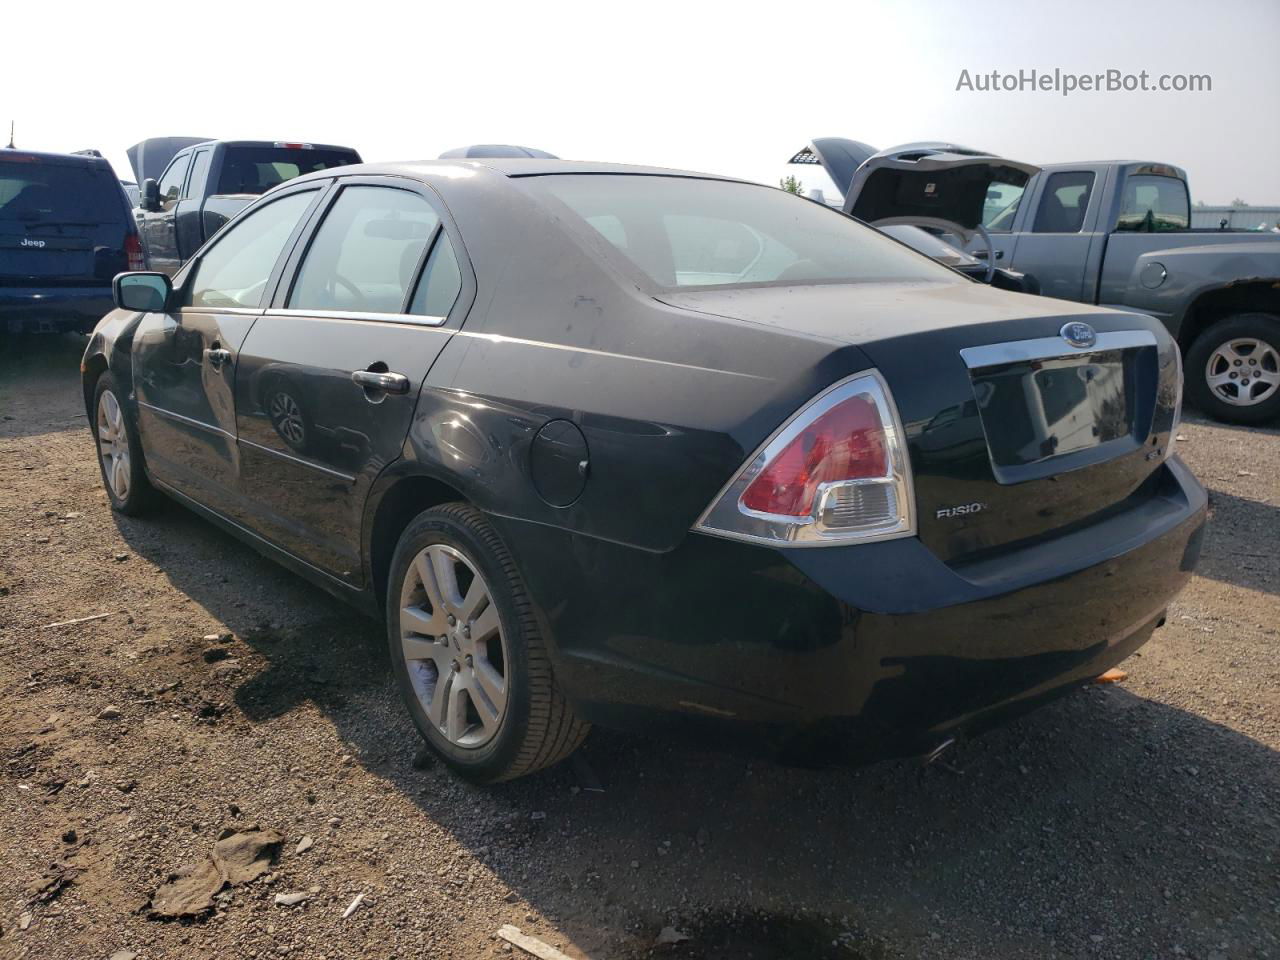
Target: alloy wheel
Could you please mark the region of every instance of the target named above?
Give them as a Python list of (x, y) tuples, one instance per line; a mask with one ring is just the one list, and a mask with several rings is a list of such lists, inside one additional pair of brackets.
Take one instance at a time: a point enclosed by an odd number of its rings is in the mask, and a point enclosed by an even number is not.
[(400, 608), (401, 647), (414, 693), (433, 727), (453, 745), (466, 748), (482, 747), (497, 734), (507, 710), (509, 685), (507, 675), (508, 653), (498, 611), (484, 578), (463, 552), (444, 544), (430, 544), (416, 555), (403, 580)]
[(1224, 402), (1236, 406), (1251, 406), (1264, 402), (1280, 389), (1280, 351), (1269, 343), (1254, 337), (1232, 338), (1218, 346), (1210, 355), (1205, 368), (1206, 382), (1213, 394)]
[(121, 502), (127, 500), (130, 488), (130, 454), (127, 431), (121, 407), (115, 395), (109, 390), (104, 390), (100, 396), (97, 413), (97, 438), (104, 476), (113, 495)]

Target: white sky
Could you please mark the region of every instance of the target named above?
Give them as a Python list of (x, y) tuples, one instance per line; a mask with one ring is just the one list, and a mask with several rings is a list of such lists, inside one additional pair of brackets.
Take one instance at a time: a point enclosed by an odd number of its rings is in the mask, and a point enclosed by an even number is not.
[[(516, 143), (545, 149), (563, 157), (684, 167), (776, 182), (789, 155), (816, 136), (847, 136), (882, 148), (912, 140), (948, 140), (1037, 163), (1128, 157), (1174, 162), (1188, 170), (1194, 200), (1280, 204), (1280, 7), (1276, 0), (1177, 0), (1132, 5), (1109, 0), (991, 3), (928, 0), (750, 5), (743, 3), (476, 2), (281, 4), (269, 0), (155, 4), (13, 0), (4, 19), (5, 82), (0, 89), (0, 122), (16, 121), (18, 147), (57, 150), (97, 147), (131, 180), (124, 149), (144, 137), (170, 135), (325, 142), (355, 146), (367, 160), (431, 158), (448, 148), (482, 142)], [(957, 93), (959, 71), (1054, 69), (1082, 73), (1115, 68), (1127, 72), (1211, 74), (1212, 93)]]

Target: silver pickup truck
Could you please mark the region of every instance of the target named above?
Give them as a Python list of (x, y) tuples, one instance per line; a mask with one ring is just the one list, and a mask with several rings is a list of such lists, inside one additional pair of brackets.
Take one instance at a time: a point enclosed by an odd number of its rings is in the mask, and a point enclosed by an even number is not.
[(1143, 161), (1114, 161), (1032, 166), (943, 142), (910, 144), (879, 152), (855, 140), (817, 139), (792, 158), (793, 163), (821, 164), (844, 197), (844, 211), (872, 223), (916, 223), (951, 230), (974, 255), (1036, 278), (1043, 295), (1146, 312), (1159, 318), (1176, 337), (1183, 351), (1187, 393), (1201, 410), (1224, 421), (1253, 424), (1280, 416), (1280, 234), (1190, 228), (1190, 200), (1185, 171), (1169, 164)]

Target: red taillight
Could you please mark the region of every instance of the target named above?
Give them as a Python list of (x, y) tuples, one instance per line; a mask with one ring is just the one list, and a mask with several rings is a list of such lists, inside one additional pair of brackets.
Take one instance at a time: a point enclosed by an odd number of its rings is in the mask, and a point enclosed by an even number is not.
[(135, 233), (126, 234), (124, 247), (126, 252), (127, 270), (132, 271), (146, 271), (146, 263), (139, 235)]
[(697, 531), (758, 543), (805, 546), (848, 544), (915, 535), (915, 513), (909, 466), (900, 423), (885, 380), (874, 370), (848, 377), (814, 398), (762, 445), (729, 482), (694, 526)]
[(749, 485), (740, 498), (744, 506), (757, 512), (788, 517), (808, 517), (812, 515), (819, 484), (884, 477), (887, 472), (884, 431), (874, 401), (865, 395), (855, 395), (815, 419), (778, 454)]

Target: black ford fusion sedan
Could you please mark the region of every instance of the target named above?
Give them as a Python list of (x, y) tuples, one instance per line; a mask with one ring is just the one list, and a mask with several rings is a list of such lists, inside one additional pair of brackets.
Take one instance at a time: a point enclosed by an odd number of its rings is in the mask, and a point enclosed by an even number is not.
[(691, 173), (535, 159), (344, 167), (295, 180), (263, 196), (215, 236), (175, 277), (129, 272), (115, 278), (117, 309), (100, 322), (83, 358), (84, 393), (106, 487), (115, 509), (132, 515), (162, 491), (337, 595), (385, 619), (396, 679), (420, 733), (457, 771), (482, 782), (519, 776), (566, 757), (592, 725), (730, 729), (769, 749), (855, 759), (930, 750), (1106, 671), (1149, 638), (1195, 564), (1207, 505), (1203, 490), (1172, 450), (1182, 389), (1177, 347), (1156, 319), (998, 291), (965, 278), (844, 215), (772, 188)]

